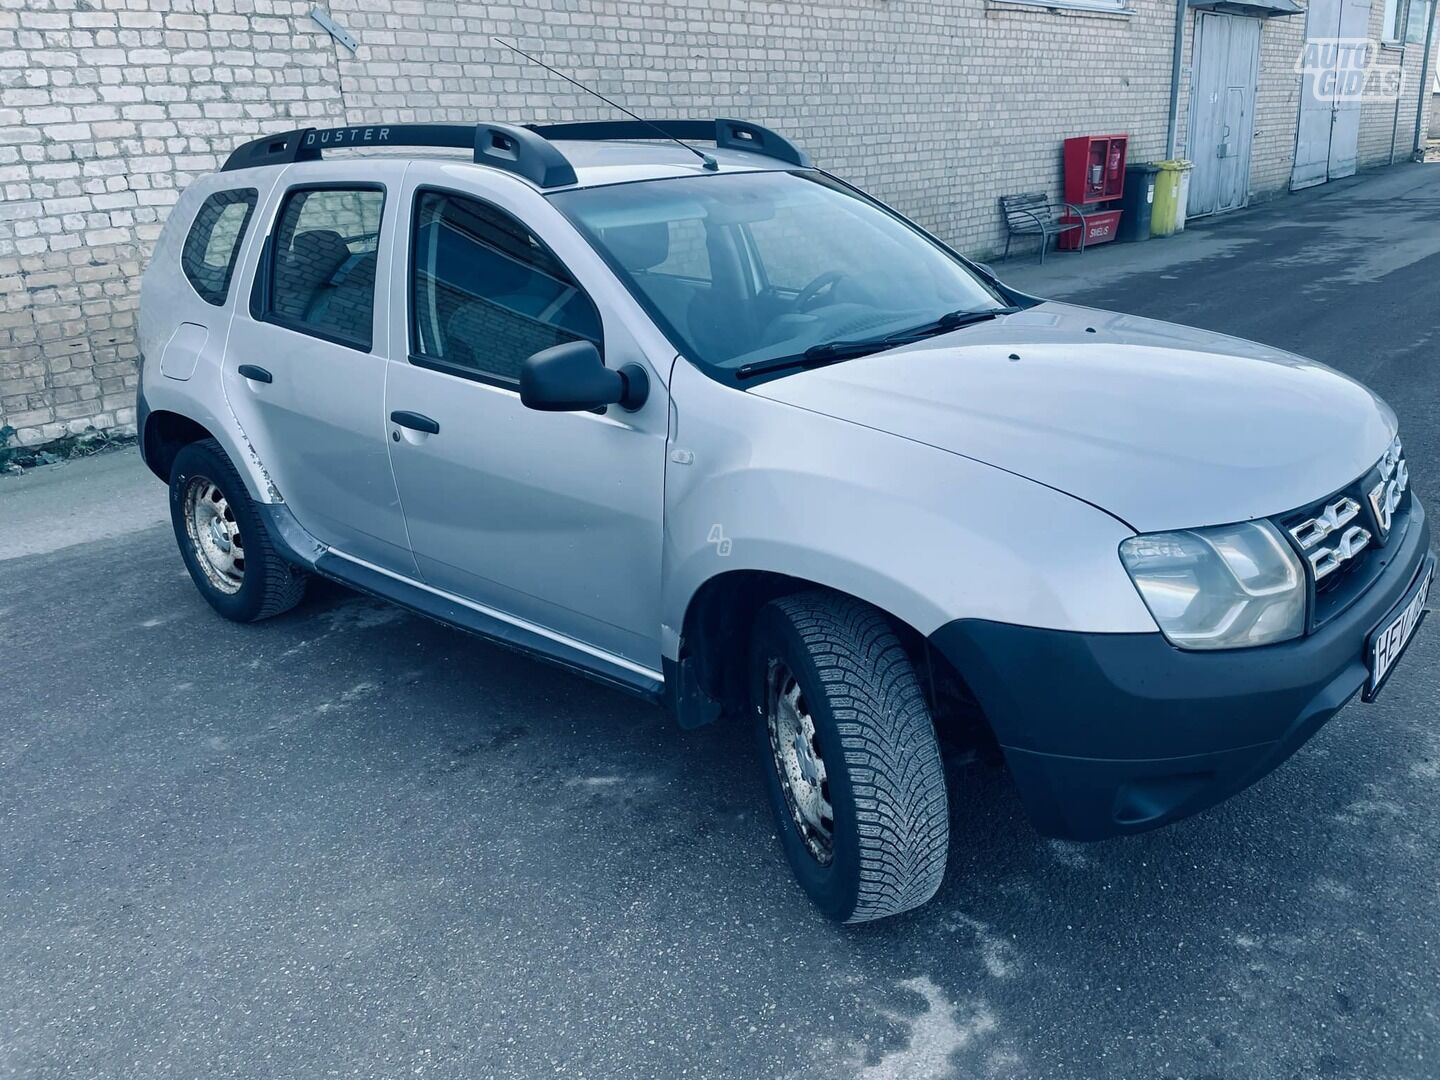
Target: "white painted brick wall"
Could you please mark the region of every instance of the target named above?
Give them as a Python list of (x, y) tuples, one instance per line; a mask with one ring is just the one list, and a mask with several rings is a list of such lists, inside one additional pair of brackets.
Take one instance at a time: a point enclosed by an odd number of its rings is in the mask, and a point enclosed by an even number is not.
[[(309, 20), (310, 0), (0, 0), (0, 424), (15, 426), (24, 444), (133, 423), (134, 323), (140, 269), (166, 212), (190, 177), (215, 168), (235, 144), (263, 131), (349, 122), (496, 118), (520, 121), (609, 117), (609, 109), (493, 45), (492, 34), (512, 39), (642, 113), (656, 116), (737, 115), (768, 123), (794, 138), (825, 166), (892, 203), (959, 247), (982, 256), (1003, 246), (997, 196), (1036, 188), (1059, 196), (1062, 138), (1088, 132), (1128, 131), (1133, 162), (1163, 156), (1167, 115), (1174, 0), (1135, 0), (1131, 15), (1050, 10), (1003, 0), (829, 0), (804, 4), (759, 0), (539, 0), (332, 0), (332, 11), (363, 43), (353, 58)], [(1264, 28), (1251, 187), (1257, 194), (1286, 187), (1293, 155), (1298, 79), (1291, 70), (1303, 33), (1303, 17), (1270, 20)], [(1394, 109), (1384, 117), (1367, 115), (1362, 148), (1366, 165), (1388, 157)], [(1413, 136), (1414, 97), (1398, 140)], [(1418, 72), (1418, 46), (1404, 60)]]
[(311, 4), (278, 0), (0, 0), (0, 362), (0, 424), (16, 428), (20, 444), (46, 442), (87, 429), (126, 428), (134, 423), (135, 358), (134, 327), (140, 272), (166, 212), (191, 177), (214, 169), (234, 144), (264, 128), (344, 122), (333, 42), (305, 17)]
[[(1383, 45), (1379, 64), (1403, 69), (1403, 90), (1398, 102), (1367, 103), (1362, 109), (1359, 149), (1359, 166), (1363, 168), (1411, 159), (1415, 143), (1417, 103), (1424, 57), (1424, 42)], [(1372, 4), (1369, 36), (1375, 40), (1381, 40), (1383, 23), (1383, 2), (1377, 0)]]

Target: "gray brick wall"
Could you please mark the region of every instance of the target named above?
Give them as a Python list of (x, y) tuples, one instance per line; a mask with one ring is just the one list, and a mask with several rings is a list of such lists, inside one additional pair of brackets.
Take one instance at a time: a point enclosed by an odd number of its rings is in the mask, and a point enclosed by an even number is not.
[[(1423, 36), (1421, 42), (1383, 45), (1379, 61), (1380, 65), (1398, 67), (1403, 70), (1403, 91), (1398, 102), (1379, 102), (1366, 104), (1362, 110), (1359, 145), (1359, 166), (1363, 168), (1407, 160), (1411, 157), (1415, 143), (1417, 102), (1424, 56)], [(1372, 4), (1369, 36), (1374, 40), (1381, 40), (1383, 21), (1383, 2), (1377, 0)], [(1421, 131), (1425, 131), (1423, 114)]]
[(168, 209), (191, 177), (214, 169), (232, 145), (264, 128), (344, 122), (333, 43), (305, 17), (311, 4), (281, 0), (202, 0), (194, 5), (168, 0), (0, 0), (0, 314), (0, 424), (16, 428), (19, 443), (42, 443), (90, 428), (109, 429), (133, 426), (136, 347), (134, 329), (140, 272)]
[[(496, 118), (539, 121), (611, 116), (605, 107), (491, 44), (492, 34), (511, 38), (639, 111), (658, 116), (734, 114), (758, 119), (792, 135), (825, 166), (892, 203), (964, 250), (987, 255), (1004, 243), (995, 198), (1005, 192), (1060, 189), (1060, 142), (1069, 134), (1128, 131), (1133, 161), (1164, 154), (1174, 0), (1134, 0), (1130, 14), (1051, 9), (1004, 0), (851, 0), (803, 4), (756, 0), (534, 0), (516, 4), (468, 0), (332, 0), (332, 11), (363, 43), (353, 58), (308, 19), (309, 0), (0, 0), (0, 425), (13, 425), (22, 443), (44, 442), (87, 427), (123, 428), (133, 423), (134, 323), (140, 270), (169, 207), (192, 176), (213, 169), (236, 143), (261, 131), (347, 122)], [(1300, 17), (1269, 21), (1264, 28), (1252, 191), (1284, 189), (1293, 153), (1298, 80), (1291, 70), (1304, 26)], [(1361, 151), (1366, 165), (1388, 159), (1394, 112), (1367, 116)], [(1408, 148), (1414, 125), (1414, 98), (1400, 117), (1398, 145)], [(1402, 59), (1418, 80), (1419, 46), (1410, 46)]]

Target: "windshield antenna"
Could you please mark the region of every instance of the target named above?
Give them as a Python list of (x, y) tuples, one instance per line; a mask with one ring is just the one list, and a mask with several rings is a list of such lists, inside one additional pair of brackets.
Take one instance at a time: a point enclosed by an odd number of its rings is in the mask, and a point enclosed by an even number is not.
[(705, 170), (718, 171), (718, 163), (714, 157), (665, 132), (659, 125), (638, 115), (625, 107), (513, 45), (497, 37), (492, 37), (493, 41), (519, 55), (607, 104), (655, 131), (660, 138), (673, 142), (700, 158)]

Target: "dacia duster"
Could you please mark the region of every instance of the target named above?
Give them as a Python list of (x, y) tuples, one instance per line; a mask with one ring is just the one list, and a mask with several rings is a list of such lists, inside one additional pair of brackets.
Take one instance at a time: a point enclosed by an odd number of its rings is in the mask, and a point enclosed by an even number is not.
[[(224, 618), (251, 622), (291, 609), (316, 573), (664, 704), (683, 727), (733, 715), (753, 727), (784, 849), (800, 884), (827, 916), (852, 923), (903, 912), (934, 895), (946, 864), (949, 810), (935, 724), (959, 717), (994, 739), (1040, 832), (1086, 840), (1153, 828), (1216, 803), (1274, 768), (1357, 694), (1377, 694), (1424, 615), (1434, 559), (1391, 409), (1351, 378), (1288, 352), (1204, 331), (1024, 296), (756, 123), (714, 121), (374, 126), (278, 133), (238, 147), (220, 171), (192, 183), (170, 215), (142, 284), (139, 420), (146, 463), (169, 486), (175, 536), (197, 589)], [(385, 156), (329, 152), (408, 147)], [(664, 138), (714, 144), (701, 154)]]

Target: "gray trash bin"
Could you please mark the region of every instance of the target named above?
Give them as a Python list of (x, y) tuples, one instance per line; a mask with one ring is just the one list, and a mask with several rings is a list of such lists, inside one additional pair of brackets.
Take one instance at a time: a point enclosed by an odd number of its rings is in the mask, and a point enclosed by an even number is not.
[(1122, 241), (1141, 241), (1150, 239), (1156, 186), (1156, 177), (1160, 170), (1158, 166), (1152, 163), (1127, 165), (1122, 202), (1123, 211), (1119, 225), (1117, 238)]

